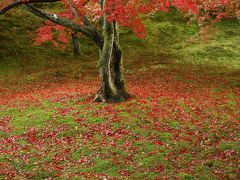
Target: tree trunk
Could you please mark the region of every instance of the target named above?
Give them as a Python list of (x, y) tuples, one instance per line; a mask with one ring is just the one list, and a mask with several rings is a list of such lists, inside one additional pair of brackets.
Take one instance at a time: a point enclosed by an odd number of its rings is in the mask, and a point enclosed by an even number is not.
[(116, 22), (110, 23), (105, 19), (104, 21), (103, 30), (103, 34), (104, 40), (103, 47), (100, 51), (99, 70), (100, 74), (101, 86), (94, 99), (94, 102), (119, 102), (127, 100), (130, 96), (127, 92), (125, 87), (125, 83), (122, 71), (123, 71), (122, 64), (123, 66), (122, 59), (122, 52), (119, 45), (118, 39), (117, 26)]
[(77, 36), (75, 32), (74, 32), (70, 35), (72, 35), (72, 42), (74, 50), (74, 54), (75, 56), (79, 56), (80, 54), (80, 50), (78, 41)]

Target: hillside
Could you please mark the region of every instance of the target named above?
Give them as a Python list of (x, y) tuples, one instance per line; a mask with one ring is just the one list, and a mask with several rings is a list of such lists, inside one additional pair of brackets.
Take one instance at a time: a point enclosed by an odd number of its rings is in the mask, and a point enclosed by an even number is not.
[[(125, 66), (127, 73), (134, 71), (136, 64), (141, 64), (141, 68), (147, 68), (150, 66), (163, 66), (168, 67), (167, 63), (182, 66), (193, 66), (196, 68), (209, 68), (220, 73), (238, 73), (240, 68), (240, 30), (239, 21), (235, 20), (227, 20), (220, 23), (213, 27), (208, 35), (209, 39), (206, 43), (199, 35), (197, 25), (193, 24), (187, 26), (187, 19), (173, 9), (170, 15), (162, 13), (146, 18), (145, 22), (148, 34), (146, 39), (139, 39), (127, 29), (121, 31), (121, 44), (124, 51)], [(30, 36), (34, 36), (34, 29), (40, 26), (41, 19), (35, 17), (23, 10), (18, 9), (17, 13), (13, 11), (4, 16), (0, 16), (1, 29), (0, 60), (1, 74), (1, 81), (11, 81), (17, 76), (17, 81), (41, 81), (41, 78), (48, 77), (63, 76), (69, 78), (78, 77), (85, 68), (90, 69), (95, 72), (97, 72), (98, 51), (95, 45), (83, 36), (80, 39), (82, 55), (79, 57), (74, 57), (72, 51), (72, 46), (65, 50), (54, 48), (52, 44), (48, 43), (42, 46), (35, 47)]]
[(87, 38), (81, 37), (80, 41), (82, 53), (80, 57), (73, 56), (71, 46), (65, 50), (56, 49), (49, 42), (36, 48), (30, 36), (34, 36), (34, 30), (43, 22), (21, 9), (0, 16), (0, 171), (0, 179), (45, 179), (49, 178), (62, 179), (126, 179), (193, 179), (239, 179), (239, 154), (240, 84), (240, 22), (236, 20), (225, 20), (215, 25), (209, 33), (208, 41), (202, 39), (198, 33), (198, 28), (196, 24), (187, 25), (187, 19), (178, 12), (171, 10), (170, 14), (162, 13), (145, 18), (148, 35), (145, 39), (138, 39), (129, 29), (121, 29), (121, 44), (124, 52), (125, 75), (127, 82), (127, 86), (132, 98), (126, 102), (113, 104), (93, 103), (92, 100), (99, 87), (97, 64), (98, 60), (98, 50)]

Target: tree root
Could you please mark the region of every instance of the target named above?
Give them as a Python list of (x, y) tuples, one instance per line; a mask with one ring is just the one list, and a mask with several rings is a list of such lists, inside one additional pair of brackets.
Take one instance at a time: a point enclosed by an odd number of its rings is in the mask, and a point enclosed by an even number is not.
[(127, 93), (123, 93), (116, 95), (108, 97), (105, 96), (102, 91), (101, 88), (100, 88), (96, 94), (93, 100), (93, 102), (98, 102), (109, 103), (113, 103), (122, 102), (128, 100), (131, 96)]

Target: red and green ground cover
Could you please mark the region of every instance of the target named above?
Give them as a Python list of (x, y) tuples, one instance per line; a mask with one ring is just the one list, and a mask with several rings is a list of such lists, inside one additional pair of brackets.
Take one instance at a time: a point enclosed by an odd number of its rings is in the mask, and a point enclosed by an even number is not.
[(2, 177), (19, 179), (24, 178), (40, 179), (45, 178), (64, 178), (123, 179), (169, 179), (178, 178), (183, 179), (188, 178), (217, 179), (221, 178), (234, 179), (239, 178), (239, 136), (240, 128), (239, 124), (240, 112), (240, 88), (231, 84), (229, 77), (209, 73), (209, 70), (193, 70), (188, 67), (179, 67), (172, 64), (170, 68), (152, 68), (155, 66), (149, 66), (133, 74), (127, 75), (129, 90), (133, 97), (127, 102), (115, 104), (102, 104), (92, 103), (93, 94), (98, 89), (97, 76), (93, 74), (90, 79), (68, 82), (53, 88), (44, 88), (27, 92), (5, 95), (0, 99), (1, 107), (0, 115), (1, 119), (0, 162), (0, 172)]
[(93, 95), (99, 89), (97, 66), (97, 52), (86, 39), (81, 39), (82, 57), (78, 58), (69, 55), (71, 51), (60, 51), (52, 48), (49, 44), (36, 48), (28, 35), (22, 35), (26, 32), (32, 33), (38, 20), (30, 16), (25, 20), (26, 14), (19, 10), (18, 15), (9, 13), (6, 17), (0, 17), (0, 179), (179, 179), (240, 179), (239, 159), (240, 147), (240, 83), (240, 46), (239, 42), (240, 32), (239, 22), (230, 20), (218, 25), (208, 43), (202, 41), (195, 37), (196, 27), (188, 27), (184, 19), (174, 12), (171, 16), (163, 14), (153, 16), (151, 21), (146, 21), (149, 33), (145, 40), (138, 40), (129, 32), (122, 31), (121, 40), (123, 44), (127, 85), (132, 98), (126, 102), (114, 104), (92, 103)]

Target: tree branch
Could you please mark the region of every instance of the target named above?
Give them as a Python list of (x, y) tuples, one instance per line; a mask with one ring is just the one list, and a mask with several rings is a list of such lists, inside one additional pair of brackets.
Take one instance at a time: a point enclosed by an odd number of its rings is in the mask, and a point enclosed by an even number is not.
[[(85, 26), (92, 26), (93, 27), (91, 23), (86, 16), (83, 15), (78, 11), (77, 10), (73, 5), (71, 1), (72, 0), (69, 0), (69, 2), (70, 8), (72, 12), (76, 17), (81, 18), (82, 18), (83, 22)], [(89, 1), (90, 0), (86, 1), (83, 5), (84, 7)]]
[(91, 26), (82, 26), (73, 22), (70, 20), (62, 17), (56, 14), (52, 13), (48, 13), (38, 8), (33, 5), (27, 4), (28, 10), (32, 13), (37, 16), (51, 21), (57, 24), (71, 29), (75, 31), (80, 32), (94, 41), (101, 50), (103, 46), (103, 38), (95, 28)]
[(5, 13), (11, 9), (20, 5), (25, 4), (37, 3), (42, 2), (42, 3), (49, 2), (57, 2), (61, 0), (16, 0), (16, 1), (1, 9), (0, 10), (0, 15)]

